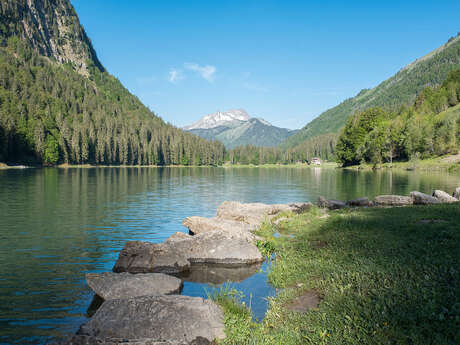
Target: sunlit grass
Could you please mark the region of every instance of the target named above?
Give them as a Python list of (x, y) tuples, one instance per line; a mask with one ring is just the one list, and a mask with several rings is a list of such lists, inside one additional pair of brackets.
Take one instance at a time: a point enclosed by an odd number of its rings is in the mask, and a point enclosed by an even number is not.
[[(460, 204), (420, 207), (353, 209), (331, 212), (326, 219), (320, 209), (314, 208), (311, 212), (300, 215), (288, 214), (289, 218), (276, 226), (264, 225), (258, 235), (281, 232), (283, 236), (269, 239), (274, 247), (276, 259), (269, 276), (270, 283), (282, 290), (277, 297), (270, 300), (270, 307), (263, 322), (259, 324), (252, 322), (248, 307), (239, 305), (238, 299), (225, 297), (217, 302), (225, 308), (227, 335), (226, 344), (460, 344)], [(307, 291), (316, 291), (323, 298), (319, 307), (302, 314), (286, 310), (286, 305), (295, 297)]]

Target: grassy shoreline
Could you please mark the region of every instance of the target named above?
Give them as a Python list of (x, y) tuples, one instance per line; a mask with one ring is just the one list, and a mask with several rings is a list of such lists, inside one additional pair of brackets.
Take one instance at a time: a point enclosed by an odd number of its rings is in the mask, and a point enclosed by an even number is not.
[[(279, 215), (286, 218), (276, 226), (265, 224), (258, 232), (275, 252), (276, 260), (268, 277), (272, 285), (282, 290), (279, 295), (270, 300), (270, 307), (263, 322), (259, 324), (251, 321), (250, 311), (238, 302), (237, 294), (225, 292), (213, 298), (224, 308), (227, 338), (222, 344), (433, 344), (460, 344), (460, 227), (460, 203), (422, 207), (348, 209), (330, 212), (326, 216), (317, 207), (302, 215)], [(316, 294), (322, 302), (304, 313), (293, 312), (288, 310), (294, 299), (305, 294)], [(278, 237), (272, 236), (278, 232), (283, 236)]]

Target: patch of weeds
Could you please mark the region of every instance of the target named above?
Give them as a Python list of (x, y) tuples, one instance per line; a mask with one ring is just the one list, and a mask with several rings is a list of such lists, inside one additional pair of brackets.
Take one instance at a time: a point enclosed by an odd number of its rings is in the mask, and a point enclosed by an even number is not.
[(270, 258), (275, 251), (275, 243), (269, 240), (257, 240), (256, 243), (256, 245), (263, 256), (267, 258)]
[(253, 321), (250, 309), (240, 300), (244, 297), (242, 293), (226, 284), (220, 288), (210, 291), (206, 291), (208, 298), (217, 303), (224, 310), (224, 319), (226, 338), (218, 343), (225, 344), (229, 344), (233, 345), (240, 344), (250, 344), (254, 343), (252, 340), (254, 336), (258, 331), (260, 325)]

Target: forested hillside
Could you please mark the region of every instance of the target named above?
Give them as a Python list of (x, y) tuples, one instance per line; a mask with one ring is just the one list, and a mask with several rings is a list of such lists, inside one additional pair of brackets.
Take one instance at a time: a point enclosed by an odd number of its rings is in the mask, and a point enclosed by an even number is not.
[(428, 87), (420, 92), (413, 106), (398, 111), (390, 112), (380, 107), (370, 108), (349, 118), (344, 129), (339, 138), (336, 150), (337, 161), (346, 166), (363, 162), (376, 164), (398, 160), (404, 160), (426, 158), (448, 154), (458, 154), (460, 146), (460, 69), (451, 72), (441, 86), (432, 88)]
[(373, 89), (364, 89), (356, 96), (346, 100), (337, 106), (323, 113), (283, 143), (281, 147), (288, 148), (295, 147), (306, 140), (310, 140), (324, 134), (337, 133), (345, 124), (348, 118), (355, 113), (369, 108), (378, 106), (390, 111), (396, 111), (399, 107), (413, 103), (418, 93), (428, 86), (436, 86), (441, 84), (450, 71), (460, 67), (460, 34), (457, 37), (453, 37), (444, 45), (424, 57), (419, 59), (402, 69), (396, 74)]
[(125, 89), (118, 80), (106, 72), (98, 60), (89, 40), (80, 25), (76, 14), (68, 0), (31, 1), (21, 0), (0, 0), (0, 161), (54, 164), (61, 162), (75, 163), (118, 164), (156, 164), (160, 165), (177, 164), (220, 164), (224, 157), (224, 148), (222, 144), (205, 140), (167, 124), (148, 109), (134, 96)]

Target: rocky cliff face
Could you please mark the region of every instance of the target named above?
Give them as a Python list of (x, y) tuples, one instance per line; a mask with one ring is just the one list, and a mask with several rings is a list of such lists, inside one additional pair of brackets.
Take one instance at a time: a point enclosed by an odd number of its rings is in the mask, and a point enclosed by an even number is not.
[(71, 63), (77, 72), (84, 75), (88, 75), (88, 70), (91, 65), (103, 70), (89, 39), (80, 23), (77, 15), (69, 0), (0, 0), (0, 43), (12, 36), (17, 36), (28, 42), (32, 48), (41, 55), (48, 57), (60, 63)]

